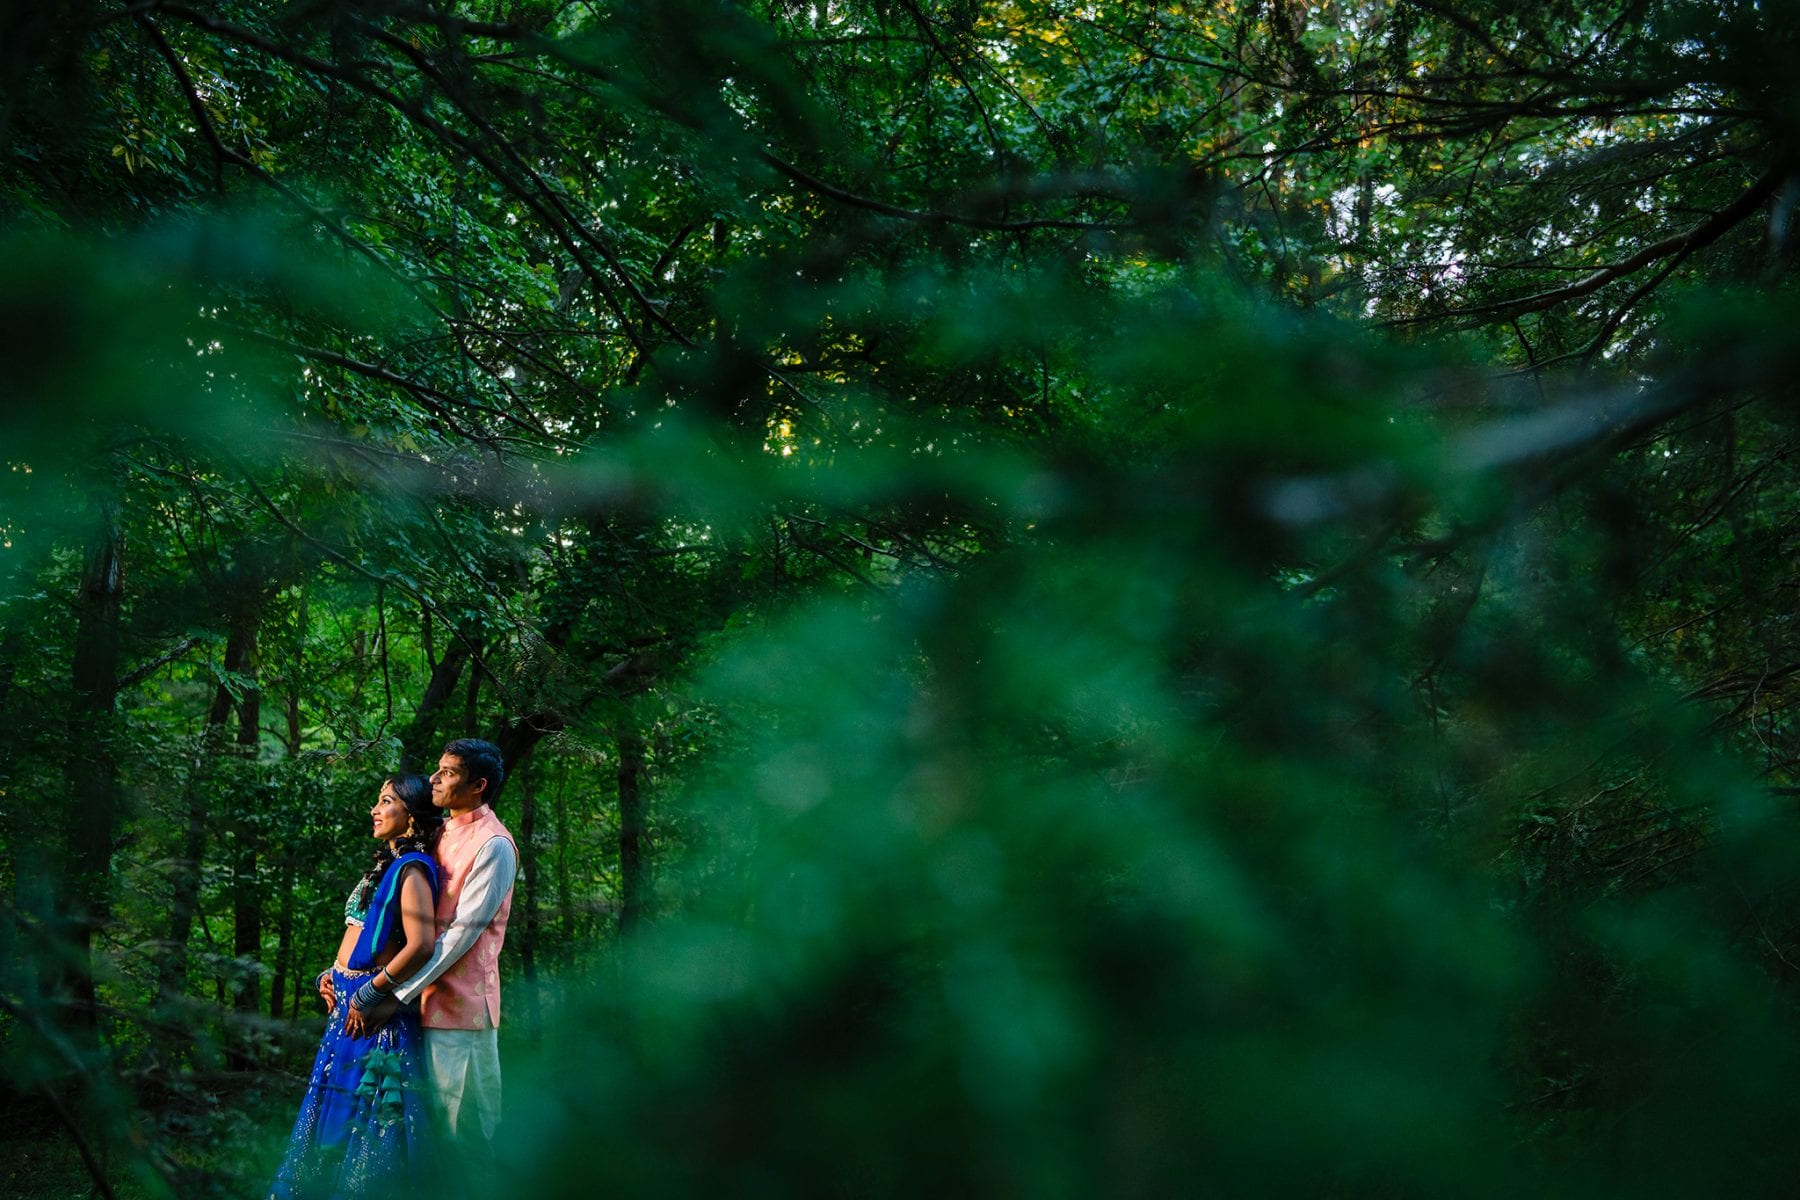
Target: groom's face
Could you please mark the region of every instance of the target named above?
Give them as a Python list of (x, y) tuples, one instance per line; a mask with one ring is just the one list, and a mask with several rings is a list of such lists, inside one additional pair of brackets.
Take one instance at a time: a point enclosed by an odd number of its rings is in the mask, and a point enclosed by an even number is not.
[(470, 777), (460, 757), (446, 753), (440, 757), (437, 771), (430, 778), (433, 802), (438, 808), (453, 811), (465, 811), (481, 804), (481, 793), (485, 786), (485, 780)]

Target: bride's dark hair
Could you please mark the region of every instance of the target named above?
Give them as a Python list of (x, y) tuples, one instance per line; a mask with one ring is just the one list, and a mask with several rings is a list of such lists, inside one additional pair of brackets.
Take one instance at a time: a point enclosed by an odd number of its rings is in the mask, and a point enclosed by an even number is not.
[(395, 839), (392, 846), (384, 842), (377, 847), (371, 867), (363, 878), (357, 901), (359, 907), (367, 907), (388, 866), (400, 854), (415, 852), (429, 854), (433, 852), (443, 826), (443, 813), (433, 804), (431, 786), (426, 777), (410, 774), (393, 774), (384, 778), (383, 786), (390, 787), (411, 817), (411, 832)]

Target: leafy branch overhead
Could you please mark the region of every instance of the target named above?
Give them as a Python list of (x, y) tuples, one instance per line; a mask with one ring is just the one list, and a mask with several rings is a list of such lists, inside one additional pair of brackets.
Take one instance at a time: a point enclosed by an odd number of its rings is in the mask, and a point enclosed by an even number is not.
[(1800, 24), (1769, 0), (1606, 0), (1577, 7), (1482, 0), (831, 0), (83, 1), (7, 20), (0, 41), (0, 322), (10, 399), (0, 420), (0, 1055), (19, 1144), (68, 1150), (37, 1192), (260, 1193), (259, 1104), (282, 1112), (347, 889), (367, 868), (371, 789), (462, 735), (496, 740), (509, 764), (500, 804), (522, 860), (507, 945), (508, 1101), (525, 1187), (635, 1194), (1166, 1194), (1429, 1195), (1777, 1193), (1794, 1174), (1784, 1078), (1796, 1041), (1796, 467), (1793, 217), (1800, 184), (1791, 77)]

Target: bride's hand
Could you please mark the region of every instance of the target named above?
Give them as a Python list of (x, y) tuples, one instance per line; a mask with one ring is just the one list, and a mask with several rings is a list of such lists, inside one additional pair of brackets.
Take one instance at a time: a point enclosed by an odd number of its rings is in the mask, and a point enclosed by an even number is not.
[(325, 1003), (328, 1013), (334, 1012), (337, 1001), (333, 979), (332, 972), (328, 970), (318, 977), (318, 991), (321, 998)]
[(366, 1009), (359, 1009), (352, 1005), (346, 1016), (345, 1029), (353, 1037), (371, 1036), (382, 1028), (399, 1008), (399, 1002), (390, 996), (378, 1001)]

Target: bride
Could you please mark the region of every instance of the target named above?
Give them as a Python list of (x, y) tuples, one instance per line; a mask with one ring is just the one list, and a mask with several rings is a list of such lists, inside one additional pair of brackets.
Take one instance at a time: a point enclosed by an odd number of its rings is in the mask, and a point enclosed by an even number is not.
[(390, 993), (431, 956), (439, 872), (431, 854), (442, 828), (442, 813), (433, 805), (428, 780), (414, 775), (393, 775), (384, 780), (371, 814), (374, 837), (381, 843), (371, 868), (352, 890), (345, 905), (346, 928), (334, 963), (316, 982), (331, 1011), (288, 1148), (269, 1193), (271, 1200), (304, 1200), (390, 1196), (429, 1188), (430, 1116), (421, 1085), (424, 1080), (419, 1019), (416, 1011), (403, 1008), (377, 1030), (370, 1031), (357, 1010)]

